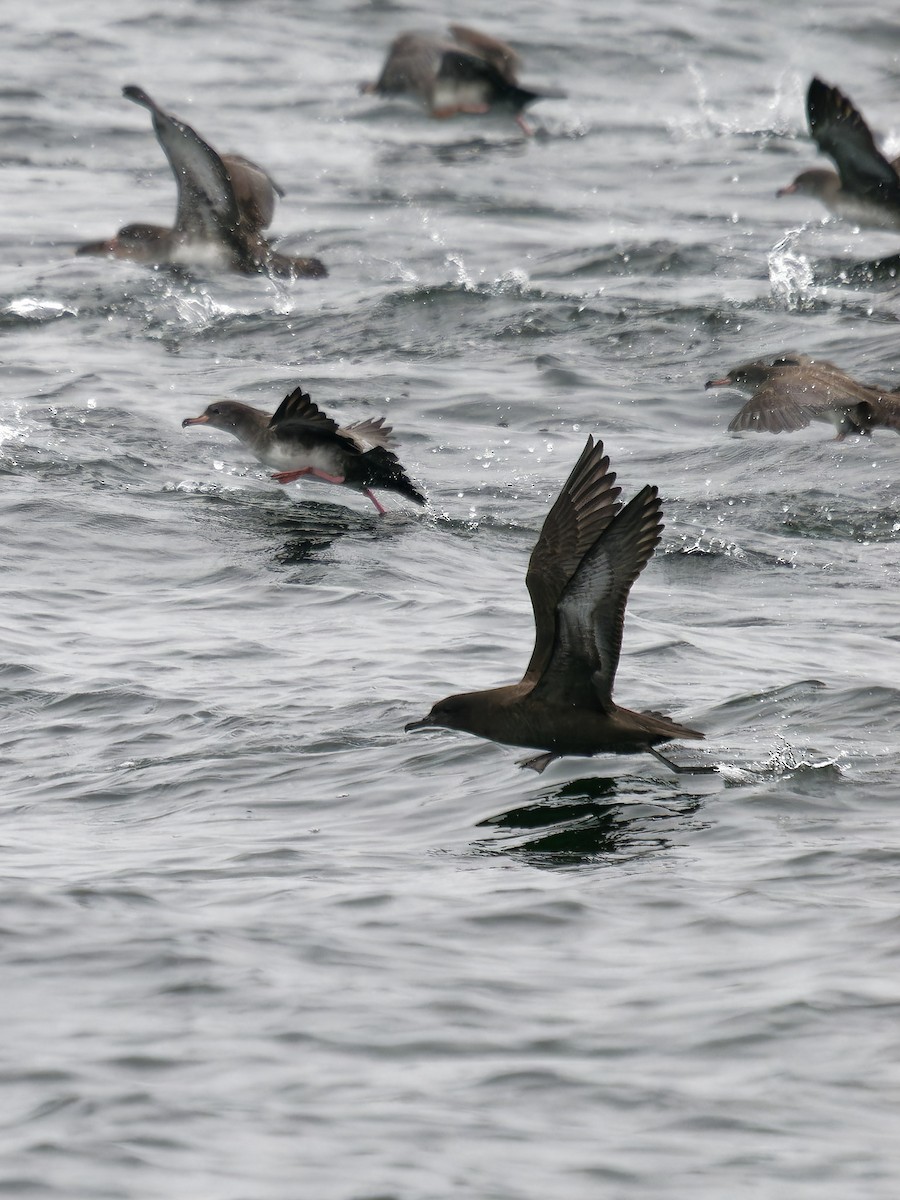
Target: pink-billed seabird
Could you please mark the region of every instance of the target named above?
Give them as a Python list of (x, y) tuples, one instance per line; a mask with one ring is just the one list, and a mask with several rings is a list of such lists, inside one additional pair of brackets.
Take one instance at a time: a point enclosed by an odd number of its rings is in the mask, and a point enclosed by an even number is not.
[(384, 424), (384, 418), (370, 419), (342, 427), (320, 410), (299, 386), (284, 398), (274, 415), (241, 402), (224, 400), (211, 403), (199, 417), (183, 419), (182, 426), (208, 425), (236, 436), (261, 463), (277, 469), (272, 479), (284, 484), (306, 477), (352, 488), (365, 494), (382, 514), (386, 511), (370, 489), (377, 488), (398, 493), (421, 505), (426, 503), (425, 496), (410, 480), (392, 449), (395, 444), (390, 426)]
[(767, 359), (754, 360), (733, 368), (724, 377), (707, 380), (706, 388), (728, 387), (751, 393), (751, 397), (730, 422), (728, 430), (778, 433), (796, 431), (809, 425), (812, 420), (832, 423), (839, 442), (849, 434), (869, 435), (877, 427), (893, 428), (900, 433), (900, 398), (895, 393), (856, 381), (832, 363), (803, 354), (782, 354)]
[(540, 91), (523, 87), (518, 83), (519, 57), (506, 43), (466, 26), (454, 24), (449, 27), (449, 36), (414, 32), (400, 33), (392, 43), (380, 75), (376, 81), (362, 85), (360, 90), (384, 96), (409, 95), (420, 99), (432, 117), (445, 118), (461, 114), (483, 114), (496, 110), (511, 112), (526, 135), (532, 132), (522, 116), (522, 109), (540, 98), (563, 95), (553, 88)]
[(813, 168), (800, 173), (790, 184), (780, 189), (776, 195), (809, 195), (819, 200), (835, 215), (860, 226), (900, 230), (900, 159), (889, 160), (881, 153), (865, 120), (849, 99), (837, 88), (813, 77), (807, 93), (807, 112), (810, 134), (820, 149), (834, 160), (838, 173), (826, 168)]
[(151, 111), (156, 136), (172, 168), (177, 187), (177, 209), (173, 228), (140, 223), (126, 225), (113, 238), (84, 244), (75, 251), (80, 255), (109, 256), (154, 265), (215, 268), (245, 274), (266, 273), (285, 278), (321, 278), (328, 272), (318, 259), (285, 255), (273, 249), (261, 231), (271, 223), (277, 194), (284, 194), (263, 169), (240, 155), (220, 155), (188, 125), (163, 110), (140, 87), (126, 86), (122, 95)]

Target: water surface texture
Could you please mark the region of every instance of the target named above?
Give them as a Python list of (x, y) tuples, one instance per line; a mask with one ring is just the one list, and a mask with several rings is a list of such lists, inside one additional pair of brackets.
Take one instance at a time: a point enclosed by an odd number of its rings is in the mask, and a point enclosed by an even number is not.
[[(744, 359), (788, 349), (828, 356), (857, 377), (897, 385), (899, 299), (891, 270), (858, 267), (900, 252), (899, 238), (825, 220), (813, 200), (775, 198), (776, 189), (818, 158), (806, 137), (802, 97), (813, 72), (846, 89), (895, 153), (900, 146), (899, 27), (885, 4), (523, 3), (508, 11), (397, 2), (158, 0), (149, 6), (47, 2), (5, 7), (0, 245), (3, 787), (1, 1195), (66, 1200), (685, 1200), (896, 1200), (899, 1171), (898, 619), (899, 439), (889, 430), (835, 444), (826, 425), (782, 437), (727, 434), (739, 396), (702, 385)], [(532, 647), (524, 571), (538, 528), (590, 431), (604, 440), (627, 496), (654, 482), (666, 498), (663, 543), (632, 592), (616, 694), (624, 705), (660, 708), (709, 735), (680, 753), (720, 766), (715, 776), (675, 776), (649, 757), (563, 761), (538, 777), (515, 766), (521, 752), (442, 730), (408, 737), (402, 727), (446, 693), (518, 679)], [(321, 256), (331, 277), (290, 286), (260, 278), (181, 276), (72, 254), (130, 221), (169, 221), (175, 188), (145, 112), (120, 97), (123, 84), (139, 84), (218, 147), (260, 160), (286, 190), (272, 226), (286, 252)], [(389, 495), (384, 519), (363, 497), (313, 482), (282, 489), (226, 435), (180, 426), (218, 396), (272, 408), (298, 382), (342, 421), (386, 415), (401, 439), (404, 465), (431, 497), (426, 513)], [(525, 82), (565, 87), (568, 96), (535, 106), (533, 140), (502, 118), (431, 122), (411, 105), (357, 94), (400, 29), (441, 27), (448, 17), (511, 36), (526, 60)]]

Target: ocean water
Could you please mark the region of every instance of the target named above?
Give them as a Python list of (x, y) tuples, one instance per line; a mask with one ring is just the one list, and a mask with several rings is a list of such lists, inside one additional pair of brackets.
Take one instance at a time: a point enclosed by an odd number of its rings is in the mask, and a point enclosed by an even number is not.
[[(150, 7), (48, 3), (3, 8), (0, 398), (2, 862), (0, 965), (0, 1194), (42, 1200), (445, 1200), (896, 1199), (900, 1169), (898, 730), (899, 441), (889, 430), (835, 444), (826, 425), (779, 437), (727, 434), (741, 397), (702, 385), (744, 359), (788, 349), (825, 354), (857, 377), (896, 384), (899, 297), (891, 269), (867, 267), (900, 251), (896, 238), (827, 220), (813, 202), (774, 194), (817, 155), (805, 135), (803, 95), (813, 72), (845, 88), (897, 153), (900, 28), (884, 5), (521, 3), (509, 18), (472, 4), (158, 0)], [(666, 500), (663, 543), (631, 593), (616, 695), (627, 706), (660, 708), (708, 734), (679, 753), (719, 767), (715, 775), (675, 776), (648, 756), (561, 761), (539, 777), (515, 766), (521, 752), (443, 730), (407, 737), (402, 728), (444, 694), (518, 679), (531, 651), (532, 623), (523, 575), (538, 529), (589, 432), (603, 439), (627, 496), (654, 482)], [(135, 82), (219, 148), (261, 161), (286, 190), (272, 225), (283, 249), (324, 259), (328, 280), (287, 285), (260, 278), (184, 276), (73, 256), (74, 247), (135, 220), (170, 220), (175, 188), (145, 113), (120, 97)], [(180, 425), (219, 396), (273, 408), (298, 382), (343, 422), (386, 414), (431, 505), (423, 512), (390, 495), (383, 519), (361, 496), (315, 483), (280, 489), (232, 438)], [(527, 62), (523, 80), (567, 90), (532, 109), (534, 139), (500, 117), (432, 123), (412, 105), (358, 95), (397, 31), (440, 27), (453, 18), (511, 37)]]

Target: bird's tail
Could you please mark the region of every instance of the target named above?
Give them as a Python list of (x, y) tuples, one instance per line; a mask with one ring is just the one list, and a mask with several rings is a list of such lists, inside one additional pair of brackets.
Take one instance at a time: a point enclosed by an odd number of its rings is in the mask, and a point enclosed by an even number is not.
[(425, 496), (409, 478), (395, 455), (384, 447), (378, 446), (367, 451), (363, 457), (366, 467), (367, 485), (394, 491), (423, 506), (427, 503)]
[(648, 727), (654, 734), (659, 734), (661, 739), (668, 740), (684, 739), (705, 740), (705, 735), (701, 732), (679, 724), (664, 714), (653, 711), (646, 711), (639, 714), (647, 720)]
[(519, 112), (532, 103), (547, 96), (547, 92), (524, 88), (516, 84), (503, 81), (502, 101), (509, 105), (515, 112)]

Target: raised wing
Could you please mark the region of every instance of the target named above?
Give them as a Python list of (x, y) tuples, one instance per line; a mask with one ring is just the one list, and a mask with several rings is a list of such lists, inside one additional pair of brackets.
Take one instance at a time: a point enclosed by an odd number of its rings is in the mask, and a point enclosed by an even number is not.
[(517, 87), (506, 78), (491, 61), (462, 48), (451, 45), (444, 49), (437, 72), (437, 82), (451, 81), (458, 86), (468, 85), (480, 90), (478, 94), (473, 93), (473, 99), (480, 98), (485, 91), (488, 95), (505, 94), (510, 87)]
[(442, 55), (450, 43), (444, 40), (414, 33), (405, 33), (398, 36), (391, 45), (382, 73), (374, 86), (375, 91), (384, 95), (412, 92), (427, 96), (440, 67)]
[(533, 697), (556, 705), (594, 707), (612, 711), (612, 689), (619, 659), (627, 600), (631, 588), (662, 538), (662, 506), (656, 486), (645, 486), (617, 515), (587, 553), (566, 588), (559, 603), (556, 638), (549, 664), (534, 689)]
[(900, 180), (894, 167), (880, 152), (864, 119), (852, 103), (839, 89), (827, 85), (814, 77), (809, 86), (807, 97), (807, 112), (811, 136), (822, 151), (831, 157), (838, 169), (844, 190), (859, 196), (900, 205)]
[(470, 27), (459, 24), (451, 24), (449, 28), (454, 39), (469, 51), (492, 65), (507, 83), (517, 84), (517, 73), (521, 66), (521, 60), (515, 51), (505, 43)]
[(298, 386), (281, 403), (269, 421), (269, 428), (277, 428), (278, 437), (285, 439), (296, 438), (307, 442), (311, 436), (339, 446), (350, 454), (360, 454), (362, 450), (355, 440), (332, 419), (322, 412), (306, 393)]
[(122, 95), (151, 111), (155, 133), (174, 173), (178, 190), (175, 231), (191, 239), (204, 240), (229, 239), (240, 223), (240, 211), (231, 180), (221, 157), (189, 126), (164, 111), (138, 86), (125, 86)]
[(344, 427), (344, 432), (351, 434), (368, 448), (380, 447), (387, 450), (394, 448), (397, 444), (393, 434), (392, 427), (384, 424), (386, 418), (380, 417), (356, 422)]
[(249, 231), (259, 231), (268, 227), (273, 220), (277, 197), (284, 197), (284, 191), (263, 168), (240, 155), (221, 155), (221, 161), (226, 167), (240, 213), (242, 225)]
[(322, 432), (338, 433), (339, 429), (338, 423), (322, 412), (306, 393), (298, 386), (284, 398), (270, 419), (269, 426), (273, 427), (287, 420), (303, 421), (312, 427), (316, 427)]
[(615, 483), (616, 473), (609, 470), (609, 458), (603, 454), (603, 443), (589, 435), (584, 449), (545, 520), (530, 558), (526, 579), (535, 618), (535, 646), (523, 680), (535, 680), (543, 673), (550, 659), (556, 632), (556, 609), (565, 588), (587, 552), (607, 528), (621, 506), (618, 500), (621, 490)]

